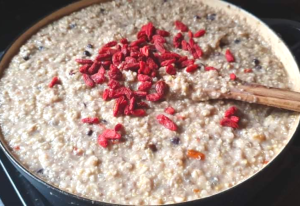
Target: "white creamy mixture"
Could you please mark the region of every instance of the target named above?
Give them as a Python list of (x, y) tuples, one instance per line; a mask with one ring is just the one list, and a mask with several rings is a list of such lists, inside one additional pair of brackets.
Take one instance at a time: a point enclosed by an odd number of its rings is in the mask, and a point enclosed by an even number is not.
[[(247, 82), (282, 88), (289, 88), (289, 83), (283, 66), (272, 53), (270, 47), (255, 33), (249, 30), (242, 20), (233, 19), (227, 14), (214, 11), (196, 0), (155, 0), (151, 1), (133, 0), (119, 0), (88, 7), (56, 21), (42, 29), (28, 40), (13, 59), (4, 73), (0, 85), (1, 99), (0, 116), (2, 132), (13, 153), (29, 170), (48, 182), (66, 191), (95, 200), (123, 204), (165, 204), (192, 200), (212, 195), (239, 183), (259, 170), (278, 153), (288, 140), (289, 127), (296, 120), (293, 113), (267, 107), (232, 101), (220, 101), (196, 102), (203, 97), (205, 88), (217, 88), (224, 92), (230, 84), (229, 73), (235, 73), (238, 78)], [(103, 101), (102, 94), (107, 85), (100, 84), (91, 89), (84, 84), (75, 59), (82, 58), (93, 59), (101, 46), (110, 41), (119, 40), (124, 37), (131, 41), (136, 40), (136, 34), (143, 25), (151, 21), (155, 27), (169, 31), (171, 35), (165, 39), (171, 43), (174, 35), (178, 33), (174, 25), (174, 20), (181, 20), (194, 32), (204, 28), (207, 32), (203, 37), (193, 39), (204, 50), (204, 57), (195, 61), (196, 64), (213, 66), (219, 71), (205, 71), (202, 65), (195, 73), (187, 73), (184, 69), (178, 70), (176, 76), (167, 75), (162, 67), (159, 71), (170, 88), (169, 95), (162, 102), (147, 102), (150, 106), (145, 117), (119, 116), (115, 118), (111, 112), (115, 101)], [(102, 148), (97, 142), (97, 137), (106, 128), (112, 128), (118, 123), (123, 124), (125, 129), (122, 143), (112, 144), (107, 148)], [(239, 129), (220, 126), (225, 110), (234, 105), (239, 109), (238, 114), (240, 118)], [(174, 121), (179, 128), (177, 132), (169, 130), (158, 123), (155, 117), (159, 114), (164, 114)], [(130, 71), (123, 71), (126, 86), (135, 85), (137, 73)], [(190, 159), (187, 155), (187, 151), (192, 149), (205, 154), (205, 160)], [(84, 124), (80, 120), (86, 117), (97, 117), (101, 119), (101, 126)], [(229, 47), (237, 60), (233, 63), (228, 63), (223, 55)], [(48, 84), (54, 76), (58, 76), (62, 83), (49, 88)], [(168, 50), (192, 57), (189, 53), (173, 47), (169, 44)], [(165, 114), (164, 109), (171, 105), (176, 111), (175, 115)], [(245, 68), (252, 68), (253, 72), (245, 73)], [(88, 57), (83, 53), (86, 49), (92, 56)], [(88, 43), (93, 48), (87, 48)]]

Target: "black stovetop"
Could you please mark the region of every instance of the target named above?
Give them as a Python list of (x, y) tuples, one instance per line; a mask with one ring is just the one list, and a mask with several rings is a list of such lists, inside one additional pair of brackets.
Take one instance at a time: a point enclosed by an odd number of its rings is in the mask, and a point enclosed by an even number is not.
[[(274, 171), (275, 177), (269, 180), (267, 186), (258, 191), (256, 195), (246, 206), (259, 205), (269, 206), (300, 205), (300, 195), (297, 194), (300, 189), (300, 134), (298, 134), (288, 152), (282, 165)], [(39, 19), (54, 10), (70, 3), (74, 2), (74, 0), (54, 1), (26, 0), (28, 1), (0, 0), (0, 53), (23, 31)], [(279, 19), (287, 19), (300, 22), (300, 1), (296, 0), (254, 0), (250, 1), (236, 0), (231, 1), (237, 4), (261, 18), (267, 18), (267, 23), (271, 24), (272, 28), (278, 32), (290, 47), (293, 47), (293, 51), (298, 60), (300, 60), (300, 49), (300, 27), (295, 27), (291, 26), (285, 27), (277, 23)], [(49, 202), (14, 168), (0, 149), (0, 205), (11, 206), (27, 205), (34, 206), (50, 206)]]

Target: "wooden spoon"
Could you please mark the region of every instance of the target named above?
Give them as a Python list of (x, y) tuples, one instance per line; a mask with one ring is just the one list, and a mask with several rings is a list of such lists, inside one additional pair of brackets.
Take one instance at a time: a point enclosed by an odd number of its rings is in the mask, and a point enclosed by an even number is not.
[(289, 110), (293, 111), (300, 112), (300, 93), (282, 89), (275, 88), (271, 88), (258, 85), (236, 85), (234, 88), (230, 89), (230, 91), (222, 95), (221, 98), (226, 99), (230, 99), (253, 103), (275, 107)]

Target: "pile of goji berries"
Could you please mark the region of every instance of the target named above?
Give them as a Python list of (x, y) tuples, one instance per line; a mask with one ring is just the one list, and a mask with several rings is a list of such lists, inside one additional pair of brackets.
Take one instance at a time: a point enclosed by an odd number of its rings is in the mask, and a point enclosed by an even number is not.
[[(166, 73), (172, 75), (176, 75), (178, 69), (186, 68), (186, 72), (193, 73), (200, 67), (195, 63), (195, 59), (203, 57), (203, 52), (199, 45), (195, 43), (194, 38), (202, 37), (206, 31), (202, 29), (193, 34), (185, 24), (179, 21), (175, 21), (175, 26), (180, 32), (173, 37), (173, 46), (188, 51), (194, 59), (190, 59), (186, 56), (181, 56), (180, 54), (168, 51), (165, 46), (167, 42), (165, 38), (170, 36), (169, 32), (155, 28), (151, 22), (143, 26), (137, 34), (137, 40), (130, 42), (124, 38), (120, 42), (114, 41), (109, 42), (100, 48), (97, 55), (94, 60), (86, 59), (76, 59), (77, 63), (82, 64), (78, 71), (82, 73), (85, 84), (89, 87), (94, 87), (98, 84), (107, 83), (108, 88), (103, 91), (103, 100), (108, 101), (114, 99), (115, 103), (113, 109), (113, 116), (123, 115), (142, 116), (148, 115), (145, 109), (149, 106), (144, 100), (155, 102), (163, 99), (167, 91), (167, 85), (163, 80), (159, 80), (154, 83), (153, 78), (159, 79), (158, 70), (161, 67), (165, 67)], [(122, 85), (123, 77), (122, 70), (130, 70), (137, 73), (137, 79), (140, 83), (137, 91), (134, 91), (130, 88)], [(105, 130), (98, 138), (98, 143), (104, 147), (107, 147), (107, 139), (118, 139), (122, 137), (114, 130)], [(177, 127), (174, 122), (164, 115), (157, 115), (157, 121), (164, 126), (172, 131), (176, 131)], [(229, 50), (227, 50), (225, 56), (228, 62), (233, 62), (234, 58)], [(90, 119), (86, 118), (83, 122), (88, 123), (95, 123), (96, 119)], [(182, 32), (188, 32), (189, 41), (186, 41)], [(216, 70), (214, 67), (206, 66), (205, 71)], [(170, 107), (168, 113), (174, 113)], [(155, 89), (150, 94), (151, 87)], [(56, 82), (51, 84), (52, 87)]]

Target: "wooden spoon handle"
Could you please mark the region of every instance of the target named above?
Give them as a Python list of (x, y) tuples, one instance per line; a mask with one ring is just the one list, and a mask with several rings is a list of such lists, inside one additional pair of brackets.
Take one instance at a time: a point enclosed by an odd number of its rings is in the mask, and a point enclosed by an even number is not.
[(251, 86), (245, 85), (239, 85), (228, 93), (224, 94), (224, 98), (227, 99), (232, 99), (242, 101), (270, 106), (289, 110), (294, 111), (300, 112), (300, 93), (274, 88), (269, 88), (261, 86), (249, 85)]

